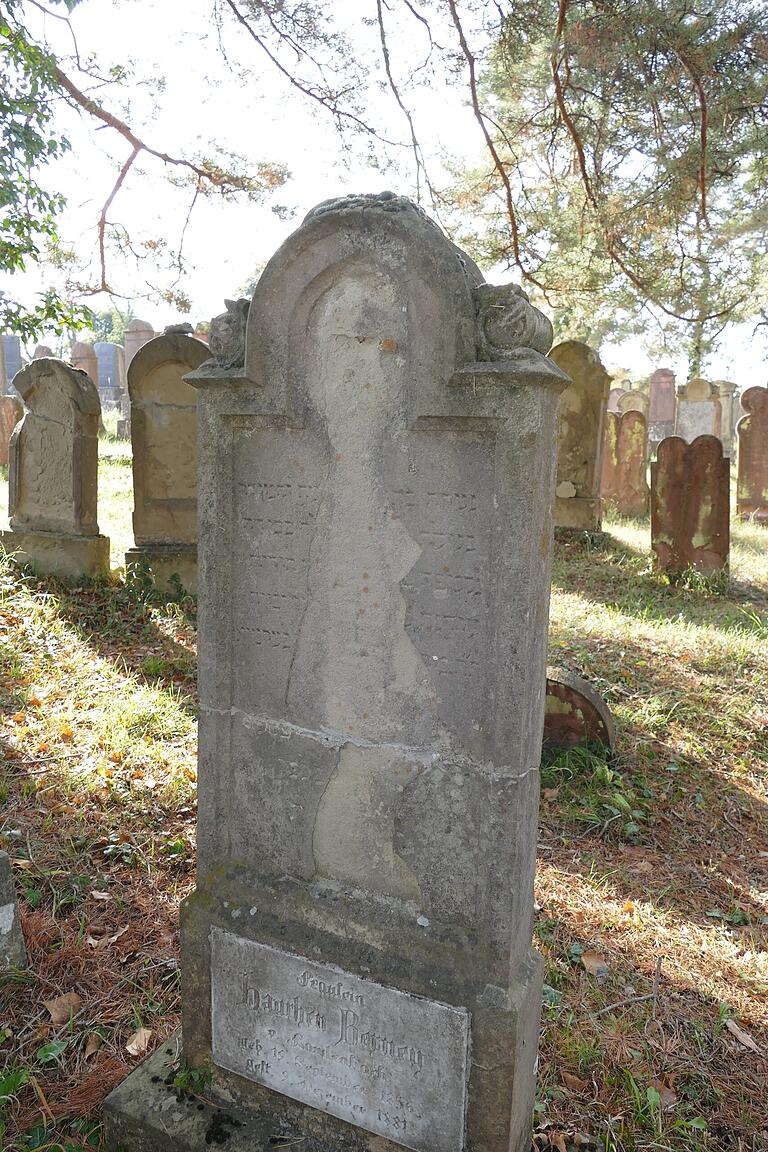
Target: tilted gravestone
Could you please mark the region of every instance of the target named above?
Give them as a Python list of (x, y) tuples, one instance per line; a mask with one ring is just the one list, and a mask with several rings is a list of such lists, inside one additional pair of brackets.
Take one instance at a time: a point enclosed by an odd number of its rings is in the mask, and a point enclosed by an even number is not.
[(23, 416), (23, 406), (19, 400), (9, 395), (1, 395), (0, 400), (0, 465), (8, 466), (10, 440), (14, 429)]
[(752, 387), (744, 392), (741, 398), (741, 404), (746, 414), (737, 423), (738, 454), (737, 513), (741, 519), (753, 519), (763, 523), (768, 522), (768, 388)]
[[(542, 729), (557, 394), (567, 379), (545, 356), (552, 329), (518, 289), (486, 287), (476, 266), (412, 203), (387, 194), (323, 203), (271, 259), (255, 291), (242, 350), (245, 307), (234, 301), (210, 329), (215, 358), (190, 377), (200, 391), (200, 719), (198, 887), (183, 909), (183, 1053), (194, 1066), (212, 1061), (211, 1095), (244, 1107), (227, 1148), (260, 1148), (282, 1133), (314, 1149), (520, 1152), (529, 1149), (541, 976), (531, 937), (539, 756)], [(163, 1148), (163, 1051), (107, 1100), (108, 1147)], [(196, 1108), (173, 1122), (192, 1148), (203, 1147)]]
[(72, 578), (109, 571), (109, 539), (99, 534), (97, 520), (98, 431), (100, 408), (97, 390), (87, 375), (57, 360), (45, 358), (33, 361), (16, 376), (14, 384), (24, 401), (26, 412), (11, 436), (9, 455), (9, 509), (11, 530), (0, 533), (0, 542), (6, 551), (16, 553), (22, 562), (33, 564), (39, 571)]
[(551, 349), (550, 357), (572, 380), (560, 397), (557, 442), (557, 480), (554, 518), (556, 527), (572, 529), (599, 530), (601, 525), (600, 479), (603, 426), (611, 378), (602, 364), (597, 353), (587, 345), (578, 341), (566, 341)]
[(707, 574), (727, 567), (729, 548), (729, 459), (723, 455), (721, 442), (714, 436), (699, 436), (690, 445), (678, 437), (671, 437), (660, 443), (656, 461), (651, 464), (651, 534), (657, 569), (675, 578), (690, 567)]
[(132, 360), (128, 370), (128, 389), (131, 407), (131, 428), (134, 501), (133, 523), (135, 546), (126, 553), (126, 572), (149, 571), (158, 587), (167, 591), (179, 582), (185, 590), (194, 593), (197, 588), (197, 393), (182, 377), (199, 366), (210, 356), (205, 344), (186, 334), (168, 334), (156, 338), (143, 345)]
[(649, 493), (647, 474), (648, 431), (645, 418), (640, 411), (632, 410), (622, 415), (607, 412), (602, 457), (601, 496), (604, 503), (610, 503), (620, 515), (634, 517), (643, 516), (648, 512)]
[(675, 375), (669, 368), (659, 368), (651, 374), (649, 382), (648, 432), (650, 444), (654, 449), (663, 439), (674, 434), (677, 397), (676, 398)]
[(700, 436), (720, 436), (721, 432), (722, 416), (721, 405), (711, 384), (700, 378), (694, 378), (679, 390), (677, 403), (675, 435), (690, 443)]

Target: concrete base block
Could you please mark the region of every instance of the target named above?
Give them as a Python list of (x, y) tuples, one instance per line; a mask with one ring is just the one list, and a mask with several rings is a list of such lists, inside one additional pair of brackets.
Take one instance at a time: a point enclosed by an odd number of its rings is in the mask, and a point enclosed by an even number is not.
[(197, 549), (195, 545), (174, 544), (162, 545), (139, 545), (125, 553), (126, 579), (139, 578), (148, 574), (159, 591), (170, 593), (179, 592), (179, 583), (183, 591), (194, 596), (197, 592)]
[(107, 536), (81, 536), (50, 532), (17, 529), (0, 531), (0, 545), (20, 564), (31, 565), (39, 574), (48, 574), (70, 579), (108, 575), (110, 570), (110, 542)]

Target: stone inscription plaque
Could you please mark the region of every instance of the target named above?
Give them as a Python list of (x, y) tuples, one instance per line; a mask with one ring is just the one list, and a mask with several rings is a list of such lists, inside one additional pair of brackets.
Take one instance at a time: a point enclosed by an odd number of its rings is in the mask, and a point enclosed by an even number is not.
[(220, 1067), (419, 1152), (461, 1152), (464, 1142), (465, 1106), (469, 1056), (469, 1015), (466, 1010), (400, 992), (327, 965), (319, 964), (213, 927), (211, 931), (211, 996), (213, 1060)]

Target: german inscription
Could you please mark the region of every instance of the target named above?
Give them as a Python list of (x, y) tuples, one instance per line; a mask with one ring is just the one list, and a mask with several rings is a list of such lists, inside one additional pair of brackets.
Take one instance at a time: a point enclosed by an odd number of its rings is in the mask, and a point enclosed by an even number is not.
[(469, 1052), (469, 1015), (466, 1010), (400, 992), (330, 966), (321, 964), (242, 938), (215, 927), (211, 929), (212, 1016), (213, 1058), (216, 1065), (419, 1152), (462, 1152)]

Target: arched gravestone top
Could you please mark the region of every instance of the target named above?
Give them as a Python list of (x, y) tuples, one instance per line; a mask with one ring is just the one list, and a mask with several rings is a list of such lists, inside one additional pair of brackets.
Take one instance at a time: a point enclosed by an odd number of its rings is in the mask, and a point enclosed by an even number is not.
[(583, 342), (572, 340), (560, 343), (551, 349), (550, 358), (572, 379), (561, 395), (558, 420), (557, 479), (555, 510), (555, 523), (557, 527), (593, 530), (600, 529), (601, 518), (599, 490), (600, 483), (603, 429), (611, 378), (602, 363), (597, 352)]
[(608, 396), (607, 408), (608, 412), (615, 413), (619, 413), (619, 403), (621, 399), (625, 394), (625, 389), (620, 387), (610, 388)]
[(644, 393), (634, 388), (633, 390), (625, 392), (618, 402), (618, 410), (620, 414), (625, 414), (631, 411), (636, 411), (642, 413), (647, 419), (649, 408), (649, 397)]
[(98, 358), (93, 345), (85, 342), (76, 342), (72, 348), (70, 358), (73, 368), (86, 373), (97, 388), (99, 383), (98, 370)]
[(602, 698), (586, 680), (569, 670), (557, 667), (548, 667), (546, 675), (546, 689), (543, 749), (568, 748), (585, 744), (601, 744), (613, 750), (615, 744), (615, 731), (613, 719), (609, 709)]
[(87, 374), (54, 359), (41, 358), (26, 365), (13, 381), (28, 410), (12, 435), (10, 453), (10, 522), (12, 527), (84, 535), (98, 535), (96, 503), (98, 427), (101, 409), (97, 389)]
[(54, 358), (54, 353), (50, 347), (42, 344), (37, 344), (33, 353), (33, 359), (48, 358)]
[(693, 401), (703, 401), (712, 399), (716, 393), (711, 383), (702, 378), (693, 378), (685, 384), (681, 390), (681, 394), (687, 399)]
[(197, 539), (197, 393), (184, 379), (184, 374), (198, 368), (210, 355), (205, 344), (186, 334), (169, 334), (154, 338), (140, 348), (131, 361), (127, 373), (131, 412), (132, 463), (134, 484), (133, 536), (137, 545), (157, 543), (195, 543)]
[(768, 387), (751, 387), (741, 395), (741, 405), (745, 413), (737, 423), (738, 451), (737, 507), (739, 518), (753, 518), (761, 522), (768, 522)]

